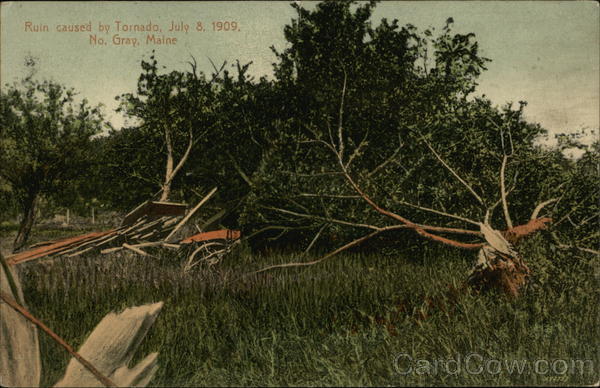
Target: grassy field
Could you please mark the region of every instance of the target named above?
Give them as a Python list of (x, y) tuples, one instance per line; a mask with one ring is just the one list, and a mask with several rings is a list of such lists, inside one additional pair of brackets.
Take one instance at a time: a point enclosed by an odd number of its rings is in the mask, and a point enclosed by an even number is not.
[[(81, 257), (20, 266), (21, 276), (29, 309), (76, 348), (106, 313), (130, 306), (164, 300), (165, 306), (139, 351), (138, 357), (158, 350), (160, 369), (150, 385), (210, 386), (255, 385), (562, 385), (592, 384), (598, 381), (599, 356), (598, 259), (567, 252), (561, 255), (540, 249), (540, 240), (523, 247), (531, 267), (537, 274), (524, 296), (514, 301), (493, 292), (482, 295), (458, 291), (473, 260), (472, 254), (425, 244), (420, 254), (345, 254), (312, 267), (275, 270), (236, 281), (242, 274), (271, 263), (296, 261), (300, 258), (290, 254), (254, 255), (241, 251), (217, 267), (183, 274), (177, 257), (150, 259), (127, 254)], [(67, 353), (42, 334), (43, 385), (52, 385), (58, 380), (68, 361)], [(526, 365), (521, 373), (509, 370), (512, 361)], [(574, 360), (590, 360), (576, 365)]]

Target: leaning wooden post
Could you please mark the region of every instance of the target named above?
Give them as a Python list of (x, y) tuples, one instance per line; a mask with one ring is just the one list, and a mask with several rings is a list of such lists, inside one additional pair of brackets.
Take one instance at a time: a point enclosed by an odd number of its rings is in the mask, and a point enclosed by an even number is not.
[(172, 242), (170, 239), (174, 236), (177, 231), (184, 225), (200, 207), (212, 197), (217, 190), (217, 187), (215, 187), (180, 221), (171, 232), (165, 239), (164, 241), (168, 242)]

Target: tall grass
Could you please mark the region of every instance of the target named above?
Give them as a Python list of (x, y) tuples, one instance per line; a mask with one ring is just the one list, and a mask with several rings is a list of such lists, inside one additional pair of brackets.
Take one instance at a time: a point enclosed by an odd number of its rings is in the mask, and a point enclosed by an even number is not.
[[(242, 253), (229, 258), (216, 269), (203, 269), (184, 275), (176, 257), (146, 258), (124, 254), (61, 259), (22, 266), (22, 276), (29, 309), (77, 348), (105, 313), (130, 306), (163, 300), (165, 307), (140, 349), (139, 356), (158, 350), (160, 369), (151, 384), (172, 386), (273, 385), (471, 385), (590, 384), (598, 380), (599, 353), (598, 302), (600, 295), (593, 269), (597, 263), (571, 253), (551, 258), (556, 262), (568, 262), (567, 270), (551, 265), (542, 250), (533, 245), (528, 247), (530, 264), (543, 276), (533, 282), (524, 296), (514, 301), (497, 294), (448, 293), (448, 289), (458, 288), (471, 264), (472, 257), (456, 250), (426, 249), (421, 256), (346, 254), (311, 267), (276, 270), (238, 280), (242, 274), (272, 263), (295, 261), (299, 258), (289, 254), (264, 256)], [(531, 368), (523, 373), (510, 373), (505, 369), (470, 373), (463, 367), (455, 374), (442, 369), (417, 369), (416, 360), (463, 359), (472, 353), (478, 354), (470, 368), (476, 371), (487, 360), (541, 360), (571, 359), (592, 360), (593, 367), (562, 373), (535, 373)], [(68, 354), (42, 335), (43, 385), (55, 384), (67, 364)], [(405, 373), (409, 355), (414, 360), (412, 373)]]

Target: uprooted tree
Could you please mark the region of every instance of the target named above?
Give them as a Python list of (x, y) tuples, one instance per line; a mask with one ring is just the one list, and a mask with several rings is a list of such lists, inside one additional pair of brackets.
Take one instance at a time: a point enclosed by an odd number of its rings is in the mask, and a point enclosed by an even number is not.
[(413, 26), (400, 27), (385, 20), (375, 29), (368, 21), (375, 3), (359, 6), (353, 13), (350, 2), (325, 2), (311, 12), (296, 6), (299, 16), (285, 31), (290, 46), (282, 52), (276, 65), (277, 89), (289, 106), (277, 122), (279, 131), (264, 159), (265, 168), (258, 170), (252, 178), (255, 188), (242, 219), (259, 230), (279, 230), (281, 234), (313, 232), (308, 249), (322, 236), (344, 237), (351, 241), (315, 261), (285, 264), (280, 267), (314, 264), (381, 234), (395, 230), (411, 230), (418, 236), (453, 247), (478, 251), (478, 261), (468, 281), (479, 286), (497, 286), (516, 296), (531, 272), (515, 246), (520, 240), (550, 226), (551, 218), (539, 216), (545, 211), (561, 209), (566, 200), (561, 190), (576, 185), (566, 172), (572, 170), (572, 163), (555, 150), (547, 150), (535, 143), (546, 132), (538, 125), (528, 123), (523, 119), (524, 101), (515, 110), (510, 103), (498, 110), (484, 97), (470, 97), (477, 86), (476, 80), (488, 60), (480, 56), (474, 34), (453, 34), (451, 18), (436, 38), (430, 29), (420, 34)]
[[(553, 219), (539, 216), (545, 206), (557, 202), (559, 198), (551, 198), (536, 205), (527, 221), (520, 225), (514, 225), (509, 210), (508, 194), (516, 187), (507, 187), (506, 172), (508, 161), (515, 154), (512, 146), (509, 154), (504, 148), (499, 168), (497, 197), (491, 202), (492, 195), (488, 195), (486, 199), (473, 188), (449, 162), (438, 153), (420, 131), (415, 130), (408, 136), (422, 144), (424, 153), (430, 153), (439, 165), (434, 169), (444, 171), (445, 175), (472, 197), (470, 202), (478, 206), (483, 217), (478, 221), (467, 216), (462, 212), (455, 214), (442, 210), (451, 206), (424, 205), (418, 201), (407, 200), (401, 185), (390, 195), (397, 207), (409, 208), (466, 224), (470, 224), (471, 228), (417, 222), (411, 217), (382, 205), (368, 194), (365, 188), (374, 186), (374, 176), (380, 174), (383, 179), (390, 179), (379, 164), (369, 171), (355, 171), (352, 163), (358, 163), (362, 150), (369, 142), (368, 134), (354, 147), (348, 147), (349, 138), (344, 129), (344, 99), (347, 85), (344, 79), (337, 128), (328, 125), (323, 137), (313, 130), (304, 138), (299, 138), (297, 149), (319, 147), (330, 154), (328, 172), (329, 188), (312, 193), (292, 193), (282, 199), (293, 206), (279, 207), (264, 205), (262, 209), (285, 215), (288, 222), (294, 218), (321, 222), (323, 226), (316, 235), (315, 240), (327, 225), (338, 225), (368, 230), (369, 232), (313, 262), (285, 264), (281, 266), (315, 264), (342, 251), (353, 247), (384, 232), (401, 229), (408, 229), (427, 239), (461, 249), (478, 250), (478, 259), (469, 280), (471, 284), (485, 287), (492, 286), (499, 287), (515, 297), (531, 272), (514, 246), (519, 240), (545, 228)], [(389, 222), (360, 222), (347, 217), (335, 218), (331, 216), (332, 201), (352, 200), (364, 202), (373, 212)], [(295, 195), (318, 202), (322, 205), (322, 212), (311, 211), (294, 199)], [(501, 207), (505, 229), (500, 231), (493, 224), (493, 214), (496, 207)], [(432, 167), (424, 163), (412, 166), (416, 174), (430, 174)], [(499, 127), (501, 139), (511, 138), (511, 129), (507, 128), (506, 133)], [(457, 236), (474, 238), (479, 241), (464, 241)], [(304, 177), (318, 178), (319, 172), (304, 175)], [(407, 180), (414, 175), (409, 172), (400, 178)], [(301, 180), (300, 173), (295, 173), (294, 179)], [(470, 208), (463, 199), (465, 210)], [(381, 196), (384, 190), (377, 190)], [(452, 197), (448, 195), (447, 200), (452, 201)], [(430, 187), (434, 192), (437, 187)], [(331, 206), (325, 205), (326, 200)]]

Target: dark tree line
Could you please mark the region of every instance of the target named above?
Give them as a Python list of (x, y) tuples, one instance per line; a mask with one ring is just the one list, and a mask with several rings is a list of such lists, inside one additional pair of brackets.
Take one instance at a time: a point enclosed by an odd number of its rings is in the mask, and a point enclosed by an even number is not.
[[(70, 179), (78, 194), (122, 212), (149, 198), (192, 202), (215, 185), (220, 189), (209, 210), (222, 212), (221, 224), (254, 236), (256, 243), (277, 241), (303, 248), (341, 244), (364, 235), (366, 225), (386, 228), (390, 223), (367, 202), (352, 183), (381, 207), (421, 224), (466, 229), (465, 219), (488, 220), (500, 231), (526, 223), (537, 204), (553, 199), (541, 212), (554, 218), (552, 234), (594, 248), (598, 242), (598, 142), (590, 147), (568, 143), (585, 149), (584, 156), (575, 161), (564, 157), (560, 146), (549, 150), (537, 142), (547, 131), (523, 118), (526, 102), (496, 107), (487, 99), (476, 95), (478, 78), (490, 60), (481, 56), (475, 34), (454, 34), (451, 17), (439, 31), (398, 25), (397, 21), (371, 21), (375, 1), (364, 5), (327, 1), (310, 11), (293, 4), (298, 16), (283, 30), (288, 46), (282, 51), (272, 50), (276, 56), (273, 79), (251, 77), (251, 63), (214, 64), (210, 73), (201, 72), (192, 57), (187, 71), (162, 70), (154, 55), (143, 61), (136, 91), (120, 95), (121, 111), (135, 124), (92, 139), (99, 130), (101, 116), (85, 104), (72, 109), (55, 85), (12, 87), (2, 92), (2, 173), (24, 214), (22, 230), (31, 229), (32, 198), (57, 192), (56, 181)], [(42, 130), (52, 129), (48, 148), (24, 149), (41, 137)], [(28, 102), (26, 89), (48, 95), (46, 101)], [(398, 230), (398, 239), (418, 241), (419, 237), (407, 230)], [(54, 155), (53, 146), (61, 156), (47, 163), (29, 155)], [(475, 235), (464, 234), (455, 237), (458, 243), (473, 244)], [(18, 106), (43, 113), (14, 113)], [(66, 168), (84, 162), (88, 168)], [(76, 156), (64, 152), (65, 148), (76, 149)], [(11, 161), (19, 161), (17, 168), (9, 168)], [(67, 171), (77, 172), (71, 177), (61, 175)], [(33, 158), (29, 166), (19, 160)]]

